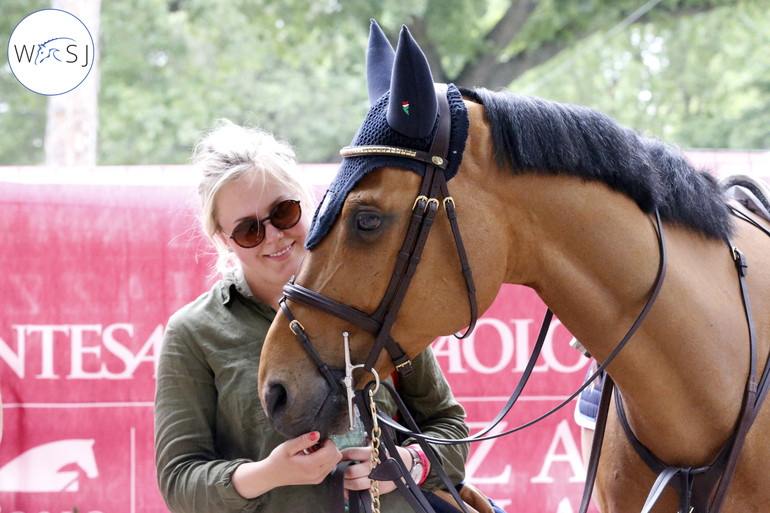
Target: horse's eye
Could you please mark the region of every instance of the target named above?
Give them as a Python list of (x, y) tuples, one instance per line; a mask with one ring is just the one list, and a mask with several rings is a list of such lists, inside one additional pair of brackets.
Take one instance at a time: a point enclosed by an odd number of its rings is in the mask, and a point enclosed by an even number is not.
[(369, 232), (377, 230), (381, 224), (381, 216), (375, 212), (368, 211), (358, 213), (356, 218), (357, 226), (358, 230)]

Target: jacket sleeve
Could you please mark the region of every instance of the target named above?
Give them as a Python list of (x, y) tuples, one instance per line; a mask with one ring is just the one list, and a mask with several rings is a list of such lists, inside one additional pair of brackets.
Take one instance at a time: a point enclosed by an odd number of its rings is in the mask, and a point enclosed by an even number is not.
[[(412, 360), (415, 371), (412, 375), (400, 378), (398, 389), (400, 395), (423, 433), (437, 438), (454, 439), (468, 437), (469, 429), (465, 421), (465, 409), (456, 401), (431, 348), (429, 347)], [(465, 475), (465, 464), (469, 451), (468, 443), (458, 445), (431, 445), (442, 462), (442, 466), (453, 483), (457, 484), (463, 480)], [(421, 488), (428, 491), (444, 487), (438, 475), (432, 470)], [(402, 445), (406, 446), (417, 442), (413, 439), (408, 439)]]
[(217, 405), (217, 393), (214, 381), (214, 376), (201, 351), (192, 341), (192, 337), (182, 325), (174, 327), (173, 316), (164, 335), (158, 366), (155, 401), (155, 454), (158, 483), (162, 495), (169, 509), (175, 513), (190, 513), (203, 511), (238, 512), (256, 511), (260, 499), (248, 500), (240, 496), (232, 485), (231, 476), (237, 466), (249, 460), (224, 460), (218, 457), (214, 441), (215, 418)]

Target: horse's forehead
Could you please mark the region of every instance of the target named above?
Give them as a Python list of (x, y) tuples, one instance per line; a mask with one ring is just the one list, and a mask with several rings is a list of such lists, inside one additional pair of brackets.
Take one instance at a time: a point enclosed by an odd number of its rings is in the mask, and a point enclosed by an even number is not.
[(400, 168), (390, 167), (381, 167), (373, 170), (365, 175), (351, 190), (345, 200), (345, 204), (356, 203), (371, 204), (385, 208), (392, 207), (399, 207), (406, 202), (413, 201), (419, 188), (420, 176), (415, 173)]

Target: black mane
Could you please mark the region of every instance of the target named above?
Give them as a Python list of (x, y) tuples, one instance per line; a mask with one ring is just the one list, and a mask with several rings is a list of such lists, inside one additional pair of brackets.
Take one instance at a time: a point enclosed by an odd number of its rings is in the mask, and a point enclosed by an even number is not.
[(645, 213), (653, 213), (656, 207), (664, 221), (688, 227), (709, 237), (726, 240), (731, 230), (730, 216), (715, 179), (708, 173), (694, 169), (680, 150), (655, 139), (645, 137), (619, 124), (607, 116), (590, 108), (553, 102), (534, 97), (477, 88), (462, 93), (483, 105), (489, 122), (498, 166), (503, 168), (507, 163), (515, 173), (523, 171), (570, 175), (603, 182), (611, 188), (632, 198)]

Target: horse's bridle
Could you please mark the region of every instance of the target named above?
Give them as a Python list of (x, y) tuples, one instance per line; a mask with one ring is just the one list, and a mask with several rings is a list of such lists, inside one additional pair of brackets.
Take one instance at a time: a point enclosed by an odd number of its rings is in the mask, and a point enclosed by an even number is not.
[(470, 326), (461, 338), (468, 336), (475, 326), (477, 318), (476, 292), (471, 270), (459, 230), (454, 201), (449, 193), (444, 172), (446, 168), (451, 128), (451, 114), (446, 94), (446, 86), (437, 86), (437, 97), (439, 108), (439, 120), (437, 130), (428, 152), (392, 146), (347, 146), (339, 152), (344, 157), (355, 157), (381, 155), (409, 158), (427, 164), (418, 195), (413, 204), (411, 219), (388, 286), (379, 305), (373, 313), (369, 314), (329, 298), (295, 283), (295, 276), (283, 287), (284, 294), (279, 303), (289, 322), (289, 326), (318, 367), (333, 391), (341, 385), (340, 371), (330, 369), (314, 348), (302, 325), (295, 317), (286, 303), (287, 299), (315, 308), (352, 324), (374, 335), (375, 341), (362, 368), (367, 371), (372, 371), (383, 349), (387, 350), (399, 374), (408, 375), (413, 372), (411, 360), (391, 334), (391, 330), (422, 255), (434, 219), (440, 205), (439, 194), (443, 197), (443, 205), (450, 223), (466, 285), (470, 307)]

